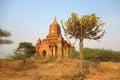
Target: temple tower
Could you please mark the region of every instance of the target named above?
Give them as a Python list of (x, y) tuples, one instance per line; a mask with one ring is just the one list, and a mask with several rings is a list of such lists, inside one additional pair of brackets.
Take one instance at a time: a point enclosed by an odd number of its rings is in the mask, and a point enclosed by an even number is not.
[(36, 55), (44, 56), (48, 56), (46, 57), (53, 55), (51, 56), (59, 57), (63, 57), (66, 53), (65, 52), (67, 51), (63, 51), (65, 47), (66, 49), (66, 47), (69, 48), (72, 46), (68, 43), (66, 43), (68, 42), (64, 40), (61, 34), (61, 31), (60, 26), (57, 22), (56, 17), (54, 17), (54, 19), (52, 23), (50, 24), (48, 36), (47, 34), (46, 39), (40, 40), (40, 37), (38, 40), (36, 44)]

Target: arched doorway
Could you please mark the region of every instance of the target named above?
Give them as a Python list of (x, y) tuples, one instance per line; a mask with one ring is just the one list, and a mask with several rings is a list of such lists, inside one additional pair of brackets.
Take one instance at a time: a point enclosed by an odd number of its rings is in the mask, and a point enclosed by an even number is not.
[(45, 56), (46, 56), (46, 52), (47, 51), (43, 50), (42, 55)]
[(54, 46), (55, 50), (55, 56), (57, 59), (57, 45)]

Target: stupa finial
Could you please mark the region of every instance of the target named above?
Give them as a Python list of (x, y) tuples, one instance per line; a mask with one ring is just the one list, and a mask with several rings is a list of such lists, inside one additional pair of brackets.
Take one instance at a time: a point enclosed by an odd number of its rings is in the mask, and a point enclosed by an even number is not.
[(54, 18), (54, 22), (52, 22), (56, 24), (57, 23), (56, 16)]

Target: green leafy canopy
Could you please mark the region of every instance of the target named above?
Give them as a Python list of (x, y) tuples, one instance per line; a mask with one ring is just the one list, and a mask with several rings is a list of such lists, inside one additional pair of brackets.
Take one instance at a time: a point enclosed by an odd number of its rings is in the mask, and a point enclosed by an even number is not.
[(6, 38), (12, 35), (11, 34), (9, 31), (4, 30), (0, 28), (0, 45), (5, 44), (10, 44), (14, 42), (8, 39), (4, 39)]
[(70, 39), (72, 37), (79, 39), (81, 38), (84, 39), (92, 39), (97, 40), (101, 38), (103, 35), (104, 37), (105, 31), (104, 29), (103, 31), (103, 26), (105, 23), (101, 21), (99, 17), (98, 18), (96, 14), (86, 15), (83, 16), (79, 18), (77, 14), (76, 13), (72, 13), (70, 18), (67, 18), (69, 19), (65, 22), (65, 26), (63, 26), (65, 33), (70, 35)]
[(21, 54), (27, 57), (31, 57), (32, 56), (35, 54), (35, 47), (31, 44), (33, 43), (27, 42), (23, 42), (19, 43), (19, 45), (15, 53), (16, 54)]
[(81, 59), (80, 63), (81, 67), (80, 65), (80, 71), (82, 74), (83, 70), (83, 64), (84, 66), (83, 62), (84, 58), (83, 60), (83, 40), (85, 39), (89, 39), (98, 40), (104, 36), (105, 32), (105, 30), (103, 30), (103, 26), (105, 23), (101, 21), (99, 17), (98, 18), (96, 14), (86, 15), (85, 15), (81, 17), (77, 17), (79, 16), (75, 13), (73, 13), (72, 12), (71, 17), (67, 18), (69, 19), (63, 24), (62, 22), (62, 26), (65, 32), (65, 34), (66, 38), (68, 33), (69, 37), (70, 38), (74, 37), (75, 39), (79, 39), (80, 43), (79, 41), (80, 55), (80, 61)]

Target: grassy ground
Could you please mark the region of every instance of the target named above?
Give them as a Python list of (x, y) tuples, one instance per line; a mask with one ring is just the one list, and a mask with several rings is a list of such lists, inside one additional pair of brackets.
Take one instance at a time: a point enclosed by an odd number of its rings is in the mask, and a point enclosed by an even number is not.
[(0, 80), (83, 80), (81, 79), (86, 80), (120, 80), (120, 75), (119, 77), (120, 71), (120, 64), (119, 62), (115, 63), (111, 62), (101, 62), (99, 63), (95, 62), (91, 62), (85, 61), (84, 68), (85, 68), (84, 71), (86, 73), (82, 74), (80, 73), (79, 68), (80, 64), (79, 66), (80, 61), (77, 59), (59, 59), (52, 61), (47, 60), (49, 59), (41, 59), (37, 60), (27, 60), (26, 64), (24, 67), (21, 60), (11, 61), (7, 61), (1, 60), (0, 63)]

